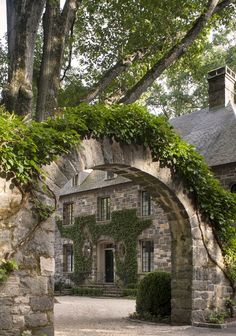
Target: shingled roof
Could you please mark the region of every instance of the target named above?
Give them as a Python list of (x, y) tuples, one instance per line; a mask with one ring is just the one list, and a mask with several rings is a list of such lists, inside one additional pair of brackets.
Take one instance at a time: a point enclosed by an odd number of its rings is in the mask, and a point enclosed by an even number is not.
[(130, 180), (121, 176), (117, 175), (115, 178), (111, 179), (107, 179), (105, 171), (95, 170), (93, 170), (85, 179), (81, 184), (76, 186), (72, 186), (71, 180), (61, 189), (60, 196), (64, 196), (81, 192), (98, 189), (106, 187), (113, 186), (124, 183), (131, 182)]
[(236, 162), (236, 108), (234, 104), (230, 103), (225, 107), (221, 107), (213, 109), (206, 108), (206, 109), (196, 111), (190, 114), (184, 115), (170, 120), (170, 122), (183, 139), (194, 146), (198, 152), (204, 156), (208, 165), (213, 166)]

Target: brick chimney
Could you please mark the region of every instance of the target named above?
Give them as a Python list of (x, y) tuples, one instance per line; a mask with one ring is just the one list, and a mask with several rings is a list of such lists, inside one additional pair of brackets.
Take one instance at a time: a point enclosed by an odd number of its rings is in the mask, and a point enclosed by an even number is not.
[(234, 88), (236, 80), (236, 75), (229, 67), (225, 66), (220, 68), (213, 70), (208, 73), (208, 81), (209, 87), (208, 91), (209, 95), (209, 108), (211, 109), (219, 107), (223, 107), (227, 106), (230, 101), (233, 105), (235, 102), (235, 92)]

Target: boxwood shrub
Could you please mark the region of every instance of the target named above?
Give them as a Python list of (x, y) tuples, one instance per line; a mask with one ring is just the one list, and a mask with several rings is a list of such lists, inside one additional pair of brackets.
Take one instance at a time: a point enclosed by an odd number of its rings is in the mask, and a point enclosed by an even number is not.
[(136, 301), (136, 310), (137, 314), (141, 317), (150, 316), (159, 317), (163, 317), (170, 316), (171, 312), (171, 276), (169, 273), (161, 271), (156, 271), (150, 273), (141, 280), (139, 284), (138, 289)]

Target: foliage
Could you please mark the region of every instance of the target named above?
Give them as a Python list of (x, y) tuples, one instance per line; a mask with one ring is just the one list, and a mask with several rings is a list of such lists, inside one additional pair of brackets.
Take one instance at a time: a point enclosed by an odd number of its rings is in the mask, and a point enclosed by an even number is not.
[(141, 316), (147, 313), (152, 316), (156, 316), (165, 317), (170, 315), (171, 311), (171, 276), (168, 272), (156, 271), (147, 275), (140, 281), (137, 294), (136, 303), (136, 312)]
[(7, 77), (7, 65), (8, 67), (7, 53), (6, 46), (4, 46), (4, 45), (0, 39), (0, 94), (3, 87), (5, 83), (6, 85)]
[(217, 324), (221, 324), (225, 322), (225, 317), (226, 319), (227, 315), (225, 312), (213, 312), (209, 317), (209, 322), (212, 323)]
[(57, 156), (67, 152), (84, 137), (92, 137), (101, 138), (105, 136), (126, 143), (141, 144), (151, 149), (153, 160), (159, 160), (163, 166), (167, 166), (177, 175), (185, 181), (185, 187), (195, 200), (199, 211), (210, 222), (214, 229), (217, 238), (227, 256), (231, 255), (230, 260), (235, 260), (236, 250), (236, 239), (235, 229), (232, 225), (236, 220), (236, 195), (228, 192), (220, 186), (219, 181), (215, 178), (200, 154), (195, 151), (193, 147), (184, 142), (173, 130), (163, 117), (157, 117), (148, 113), (144, 108), (137, 105), (116, 105), (108, 106), (99, 104), (94, 106), (82, 104), (79, 107), (63, 109), (55, 119), (49, 119), (42, 123), (28, 122), (3, 111), (0, 117), (0, 173), (7, 178), (13, 178), (13, 182), (26, 183), (40, 174), (42, 165), (51, 163)]
[(236, 71), (236, 56), (236, 41), (235, 36), (230, 33), (227, 27), (221, 27), (220, 32), (215, 31), (212, 35), (211, 41), (205, 42), (205, 47), (201, 53), (197, 53), (194, 58), (187, 54), (166, 71), (164, 75), (150, 88), (146, 95), (146, 99), (145, 104), (150, 108), (162, 113), (168, 117), (168, 118), (192, 112), (200, 107), (206, 107), (208, 104), (208, 94), (207, 73), (212, 70), (225, 65), (229, 66), (234, 71)]
[[(82, 78), (90, 86), (102, 77), (102, 74), (114, 65), (118, 60), (122, 59), (138, 50), (146, 50), (146, 56), (141, 60), (137, 60), (126, 73), (118, 77), (100, 98), (103, 100), (108, 96), (118, 91), (125, 92), (144, 76), (148, 69), (169, 51), (173, 45), (177, 44), (183, 35), (189, 30), (197, 16), (203, 11), (206, 5), (205, 1), (194, 0), (180, 1), (171, 0), (159, 1), (130, 0), (110, 1), (103, 1), (92, 0), (83, 2), (78, 11), (78, 18), (75, 29), (74, 52), (74, 57), (79, 59), (79, 65), (72, 73), (71, 78), (75, 77), (75, 73), (80, 82)], [(193, 47), (188, 52), (188, 58), (194, 61), (202, 52), (207, 42), (210, 31), (209, 26), (213, 27), (218, 31), (220, 31), (219, 25), (215, 22), (222, 24), (223, 18), (225, 26), (228, 26), (235, 16), (232, 8), (228, 8), (209, 23), (209, 25), (202, 33)]]
[(126, 210), (112, 212), (111, 222), (97, 225), (95, 216), (91, 216), (77, 217), (73, 226), (69, 227), (63, 226), (61, 222), (57, 222), (62, 236), (73, 240), (74, 244), (74, 260), (75, 260), (73, 281), (76, 283), (81, 283), (90, 275), (92, 267), (92, 254), (88, 255), (83, 253), (83, 246), (86, 239), (90, 239), (92, 244), (90, 245), (95, 245), (101, 236), (103, 235), (111, 237), (117, 243), (122, 241), (125, 245), (126, 251), (124, 260), (121, 260), (117, 251), (116, 252), (116, 272), (119, 277), (125, 284), (137, 282), (137, 269), (136, 246), (137, 237), (143, 230), (151, 225), (151, 220), (138, 220), (135, 209), (128, 209)]
[(137, 293), (137, 289), (132, 288), (134, 289), (128, 288), (124, 288), (122, 291), (122, 296), (136, 297)]
[(0, 262), (0, 283), (6, 281), (8, 278), (11, 272), (18, 269), (18, 266), (15, 260), (14, 259), (4, 260), (6, 259), (1, 259)]
[(74, 287), (72, 291), (73, 295), (86, 296), (102, 296), (103, 294), (103, 289), (101, 288), (82, 287)]

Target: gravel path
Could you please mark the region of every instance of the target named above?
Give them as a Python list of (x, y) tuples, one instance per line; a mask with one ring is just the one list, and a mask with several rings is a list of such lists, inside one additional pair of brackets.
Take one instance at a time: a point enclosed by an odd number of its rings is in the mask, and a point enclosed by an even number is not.
[(189, 326), (175, 326), (147, 324), (144, 323), (132, 322), (125, 319), (130, 313), (134, 312), (135, 308), (135, 301), (126, 299), (74, 297), (70, 296), (66, 296), (62, 297), (56, 297), (58, 303), (55, 304), (55, 336), (141, 336), (161, 336), (165, 335), (182, 336), (195, 336), (199, 335), (210, 336), (220, 336), (224, 335), (231, 336), (236, 336), (236, 327), (233, 327), (225, 329), (216, 329), (196, 328)]

